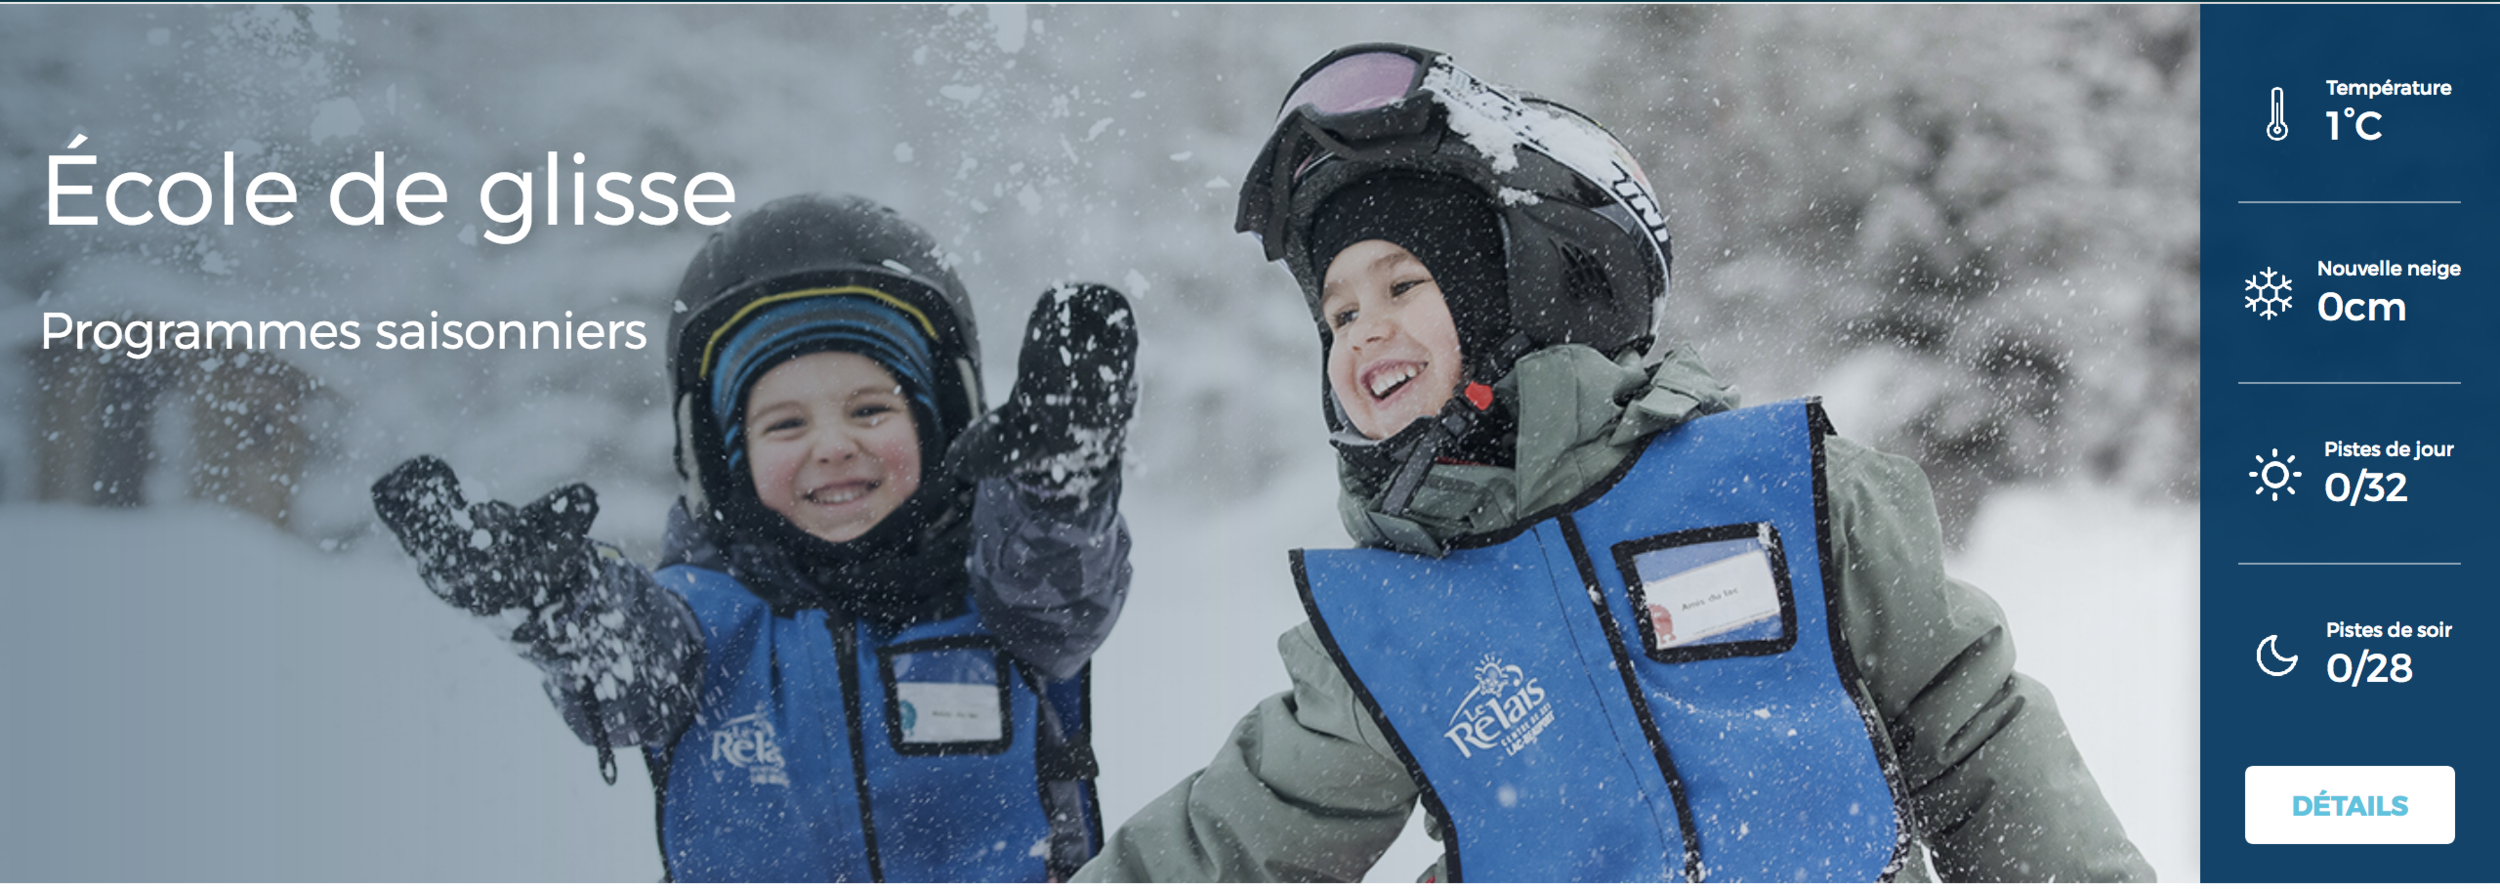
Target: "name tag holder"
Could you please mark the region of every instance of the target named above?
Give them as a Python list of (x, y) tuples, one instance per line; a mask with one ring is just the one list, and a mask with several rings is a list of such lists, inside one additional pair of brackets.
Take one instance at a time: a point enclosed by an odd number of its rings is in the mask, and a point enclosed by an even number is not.
[(901, 754), (919, 756), (1001, 753), (1012, 745), (1008, 680), (1012, 673), (1005, 656), (987, 636), (961, 636), (916, 641), (885, 647), (878, 652), (886, 692), (888, 737), (893, 747)]
[(1629, 594), (1645, 654), (1657, 662), (1668, 663), (1775, 654), (1789, 650), (1797, 640), (1795, 600), (1778, 531), (1768, 522), (1758, 522), (1687, 530), (1620, 543), (1611, 548)]

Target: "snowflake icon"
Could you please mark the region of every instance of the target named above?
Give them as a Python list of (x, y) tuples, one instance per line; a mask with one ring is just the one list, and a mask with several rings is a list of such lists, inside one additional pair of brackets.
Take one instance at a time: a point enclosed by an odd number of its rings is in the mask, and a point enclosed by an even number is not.
[(2293, 283), (2287, 276), (2281, 276), (2269, 267), (2259, 275), (2248, 278), (2245, 289), (2256, 293), (2245, 297), (2247, 308), (2270, 320), (2280, 313), (2290, 311), (2291, 299), (2287, 294)]

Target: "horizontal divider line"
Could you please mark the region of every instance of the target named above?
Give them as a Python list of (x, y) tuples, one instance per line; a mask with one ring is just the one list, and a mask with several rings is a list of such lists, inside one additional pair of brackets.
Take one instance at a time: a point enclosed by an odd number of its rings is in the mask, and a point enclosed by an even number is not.
[(2458, 205), (2463, 201), (2453, 200), (2243, 200), (2236, 203), (2244, 205), (2324, 204), (2333, 205)]
[(2242, 566), (2461, 566), (2462, 562), (2238, 562)]
[(2461, 381), (2239, 381), (2238, 385), (2462, 385)]

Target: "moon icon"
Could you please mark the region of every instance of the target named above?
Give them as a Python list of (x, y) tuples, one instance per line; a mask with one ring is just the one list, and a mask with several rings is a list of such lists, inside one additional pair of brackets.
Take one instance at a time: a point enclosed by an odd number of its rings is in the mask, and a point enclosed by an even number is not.
[[(2286, 658), (2275, 649), (2277, 635), (2270, 635), (2262, 639), (2256, 650), (2256, 659), (2261, 671), (2271, 676), (2283, 676), (2289, 674), (2297, 665), (2299, 659), (2296, 655)], [(2280, 670), (2273, 666), (2274, 662), (2281, 662)]]

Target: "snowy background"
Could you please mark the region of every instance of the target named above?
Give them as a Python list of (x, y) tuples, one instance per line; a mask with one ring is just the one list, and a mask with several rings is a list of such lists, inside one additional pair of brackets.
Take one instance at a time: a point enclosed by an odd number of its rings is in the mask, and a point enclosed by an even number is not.
[[(659, 876), (647, 783), (632, 765), (613, 789), (550, 712), (531, 669), (430, 594), (371, 516), (364, 486), (401, 458), (435, 452), (460, 469), (473, 496), (520, 500), (577, 478), (601, 491), (599, 535), (650, 556), (673, 488), (659, 330), (701, 226), (536, 226), (520, 245), (484, 243), (473, 189), (495, 171), (543, 172), (546, 151), (584, 152), (587, 172), (726, 173), (745, 208), (798, 190), (858, 191), (898, 207), (950, 244), (978, 303), (993, 399), (1011, 382), (1013, 330), (1046, 284), (1074, 277), (1121, 285), (1141, 309), (1144, 394), (1128, 472), (1138, 574), (1130, 611), (1095, 664), (1103, 802), (1114, 823), (1203, 763), (1241, 712), (1285, 684), (1272, 639), (1300, 618), (1282, 557), (1286, 547), (1343, 545), (1316, 403), (1317, 342), (1288, 276), (1229, 229), (1236, 187), (1291, 76), (1330, 48), (1391, 39), (1447, 50), (1477, 74), (1568, 101), (1623, 135), (1660, 188), (1678, 238), (1669, 330), (1756, 401), (1820, 392), (1842, 432), (1921, 460), (1944, 502), (1957, 573), (1994, 593), (2124, 823), (2166, 880), (2196, 879), (2197, 20), (2191, 8), (924, 8), (0, 8), (0, 252), (0, 551), (9, 566), (0, 663), (0, 880), (645, 880)], [(44, 311), (96, 318), (363, 320), (600, 318), (649, 322), (652, 349), (604, 352), (286, 352), (314, 385), (297, 403), (304, 453), (277, 524), (183, 495), (234, 462), (189, 431), (231, 417), (177, 385), (103, 419), (51, 410), (38, 341)], [(46, 227), (45, 161), (80, 133), (101, 163), (77, 174), (150, 173), (285, 170), (304, 197), (291, 225)], [(452, 185), (442, 225), (352, 229), (328, 219), (325, 185), (379, 151)], [(67, 490), (41, 456), (64, 433), (122, 456), (115, 490)], [(1412, 832), (1373, 876), (1409, 880), (1433, 854)]]

